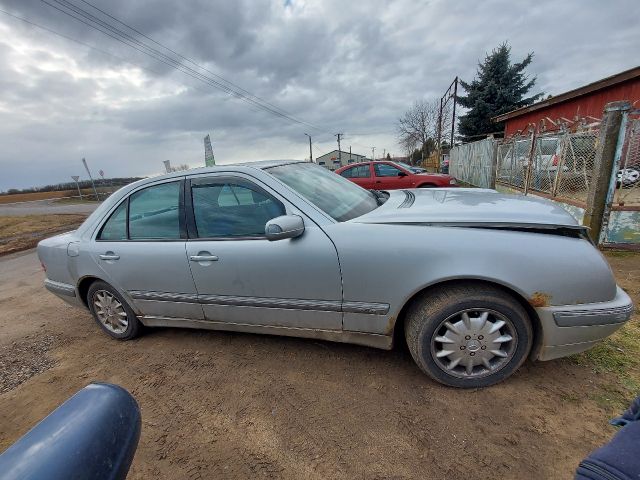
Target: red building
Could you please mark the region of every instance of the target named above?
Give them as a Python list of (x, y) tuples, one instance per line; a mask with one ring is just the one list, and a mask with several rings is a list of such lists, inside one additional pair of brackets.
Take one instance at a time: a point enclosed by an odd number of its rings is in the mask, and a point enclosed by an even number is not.
[(609, 102), (626, 100), (632, 103), (636, 108), (640, 108), (640, 67), (631, 69), (584, 86), (493, 118), (494, 122), (505, 122), (505, 137), (520, 133), (526, 134), (530, 126), (534, 126), (539, 132), (557, 129), (563, 123), (570, 127), (581, 124), (590, 124), (601, 119), (604, 106)]

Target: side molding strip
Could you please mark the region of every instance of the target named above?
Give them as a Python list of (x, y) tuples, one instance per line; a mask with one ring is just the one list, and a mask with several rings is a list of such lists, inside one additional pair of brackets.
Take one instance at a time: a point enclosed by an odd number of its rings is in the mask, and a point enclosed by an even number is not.
[(293, 299), (261, 297), (228, 296), (224, 295), (206, 295), (137, 291), (130, 291), (129, 293), (133, 299), (174, 302), (193, 303), (216, 305), (236, 306), (301, 310), (328, 311), (339, 312), (384, 315), (388, 313), (390, 306), (384, 303), (356, 302), (349, 301), (345, 302), (326, 300)]

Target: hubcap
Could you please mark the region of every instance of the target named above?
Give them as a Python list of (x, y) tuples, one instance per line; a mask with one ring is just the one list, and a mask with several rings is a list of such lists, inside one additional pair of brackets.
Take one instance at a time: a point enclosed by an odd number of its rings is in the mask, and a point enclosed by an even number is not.
[(110, 331), (114, 333), (120, 334), (127, 330), (128, 324), (127, 314), (121, 302), (111, 293), (105, 290), (99, 290), (94, 293), (93, 300), (94, 310), (99, 321)]
[(431, 350), (432, 356), (439, 368), (451, 375), (461, 378), (474, 378), (483, 377), (494, 373), (507, 365), (514, 355), (517, 343), (517, 335), (513, 323), (505, 316), (495, 311), (486, 309), (467, 309), (459, 312), (445, 319), (435, 331), (431, 341)]

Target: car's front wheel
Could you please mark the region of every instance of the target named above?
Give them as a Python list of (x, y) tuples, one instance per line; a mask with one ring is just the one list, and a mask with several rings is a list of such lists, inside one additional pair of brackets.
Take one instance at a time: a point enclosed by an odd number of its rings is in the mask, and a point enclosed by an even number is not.
[(141, 329), (141, 324), (132, 309), (117, 291), (110, 285), (102, 281), (96, 281), (89, 287), (87, 295), (87, 304), (95, 320), (102, 329), (104, 331), (112, 337), (121, 340), (127, 340), (133, 338), (138, 335)]
[(405, 328), (406, 341), (413, 358), (420, 368), (433, 379), (450, 386), (464, 388), (476, 388), (490, 386), (505, 379), (515, 372), (525, 360), (531, 348), (533, 336), (530, 320), (526, 311), (511, 295), (490, 285), (474, 284), (459, 284), (439, 287), (428, 292), (412, 304), (407, 313)]

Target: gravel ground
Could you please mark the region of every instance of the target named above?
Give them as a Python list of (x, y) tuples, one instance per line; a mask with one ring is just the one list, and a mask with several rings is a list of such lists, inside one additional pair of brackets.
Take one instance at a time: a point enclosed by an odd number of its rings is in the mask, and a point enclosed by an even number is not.
[(13, 389), (28, 380), (35, 375), (39, 374), (52, 367), (55, 363), (49, 352), (53, 344), (54, 336), (49, 334), (34, 334), (26, 336), (19, 340), (7, 345), (0, 346), (0, 380), (0, 394)]

